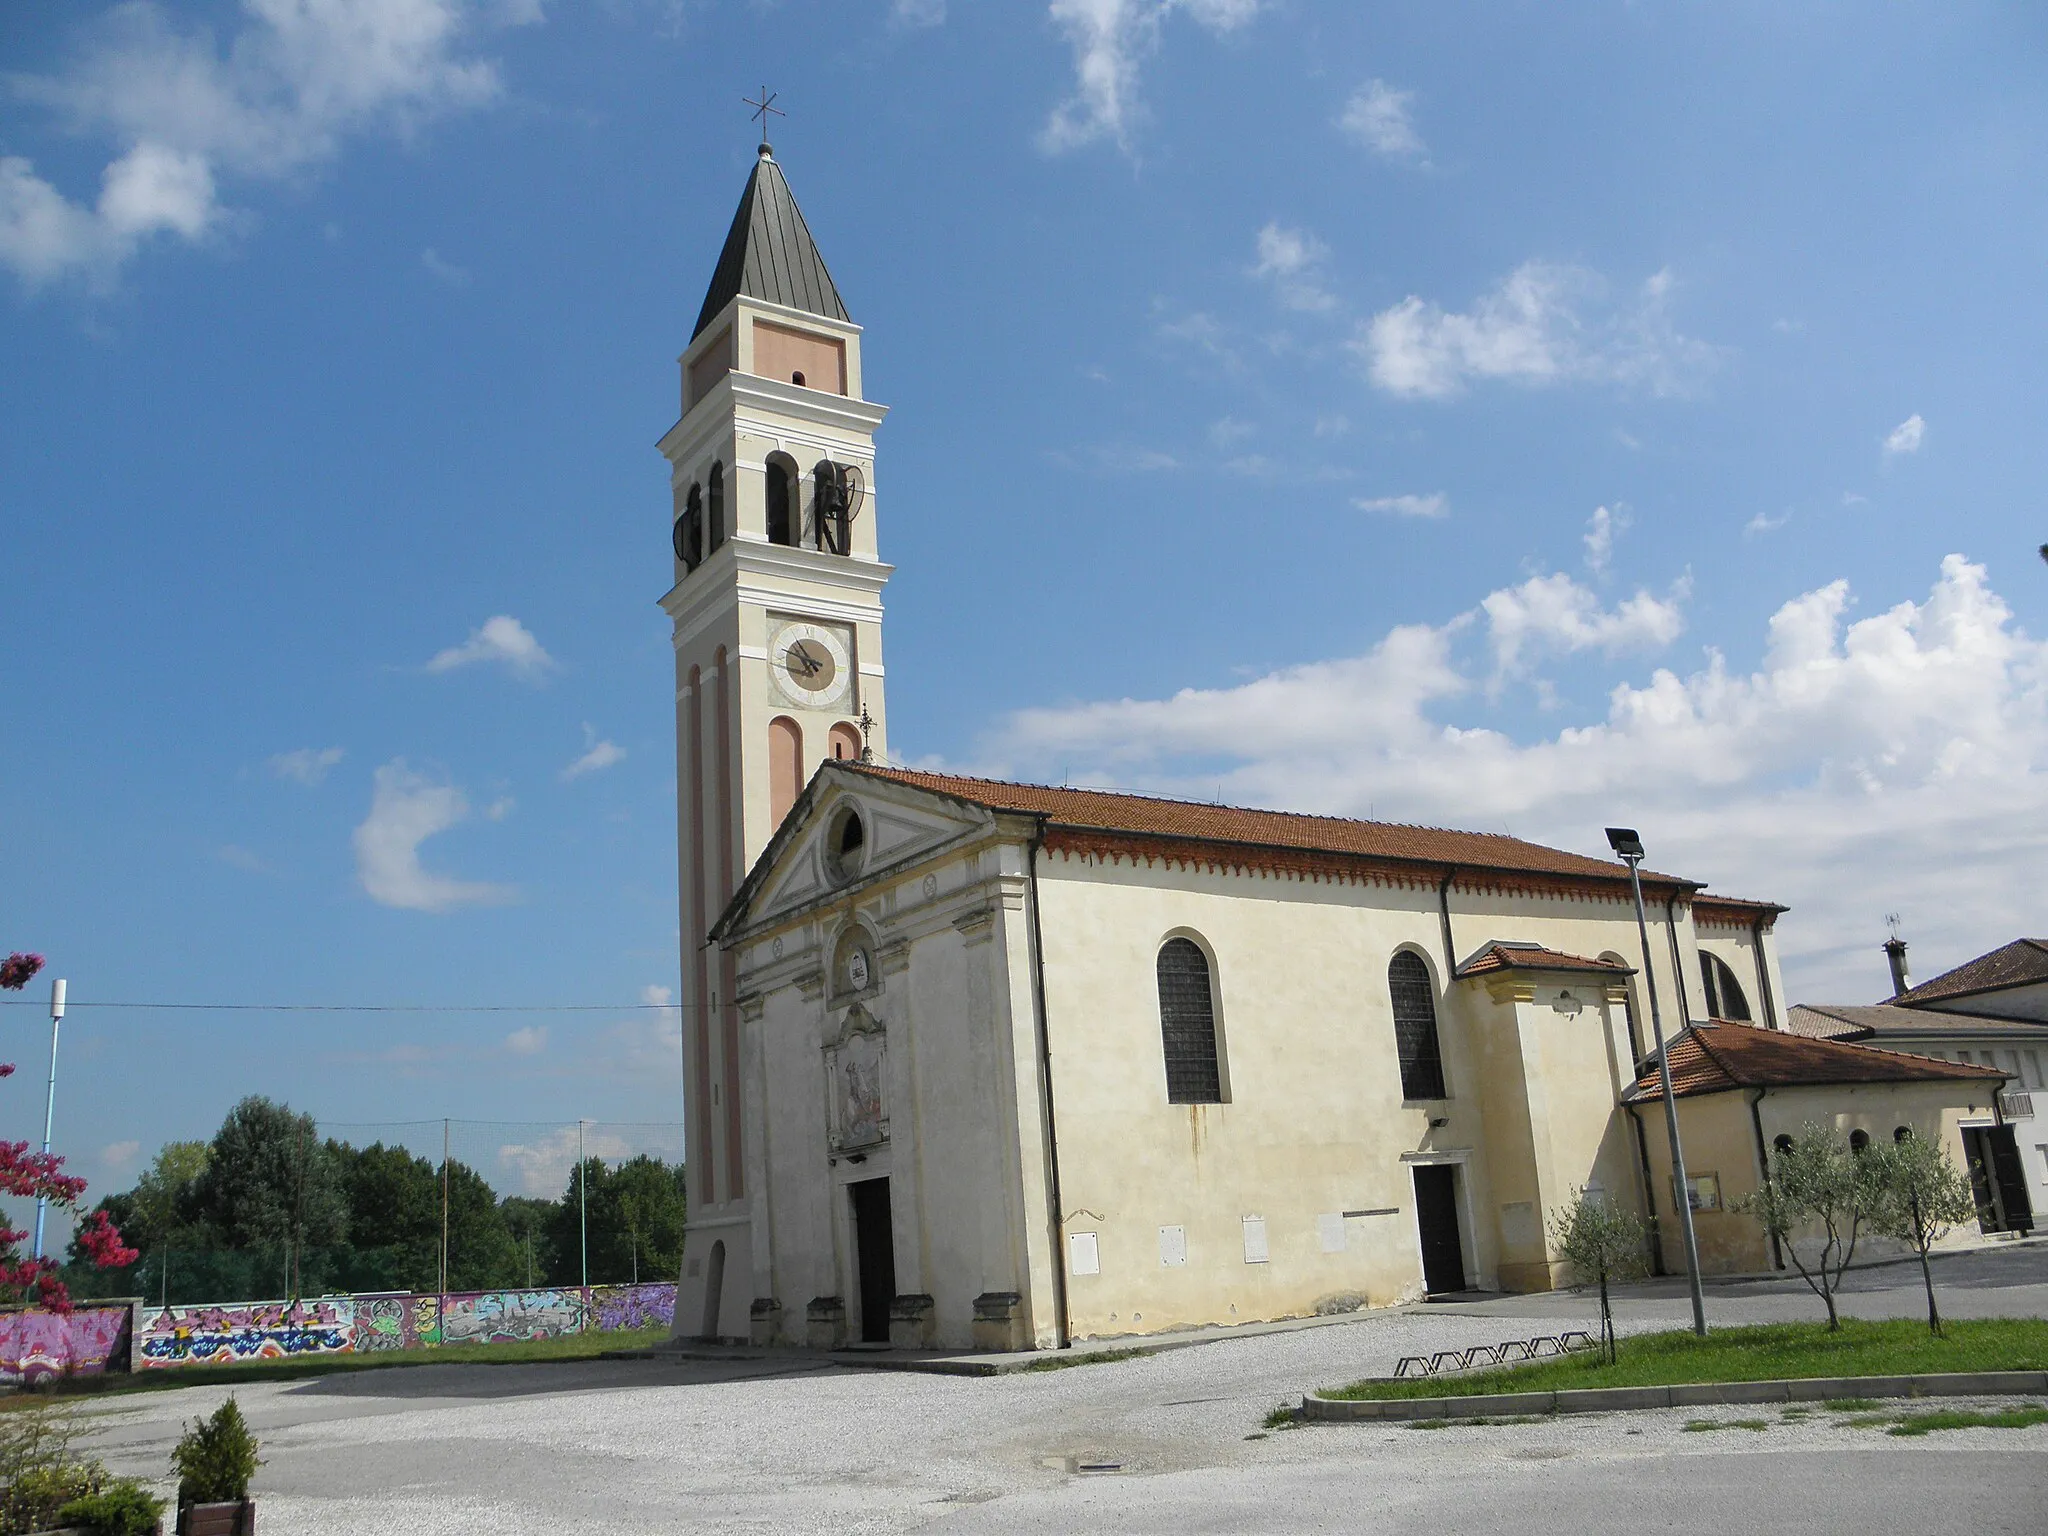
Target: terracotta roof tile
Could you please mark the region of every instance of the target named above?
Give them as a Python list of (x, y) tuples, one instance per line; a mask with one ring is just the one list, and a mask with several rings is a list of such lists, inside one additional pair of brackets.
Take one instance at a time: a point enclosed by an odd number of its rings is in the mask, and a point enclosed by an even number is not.
[[(1716, 1093), (1744, 1087), (1787, 1087), (1954, 1080), (1994, 1086), (2008, 1075), (1992, 1069), (1723, 1021), (1687, 1026), (1667, 1047), (1674, 1094), (1680, 1097)], [(1661, 1096), (1660, 1068), (1652, 1067), (1623, 1095), (1629, 1102)]]
[(1905, 1006), (1917, 1006), (1976, 993), (2032, 983), (2048, 982), (2048, 940), (2021, 938), (1937, 976), (1895, 997), (1891, 1002)]
[[(1619, 863), (1537, 845), (1510, 836), (1179, 801), (1124, 792), (1049, 787), (861, 764), (858, 771), (957, 798), (990, 809), (1044, 816), (1054, 826), (1336, 854), (1438, 866), (1583, 878), (1626, 884), (1626, 870)], [(1645, 870), (1644, 880), (1695, 890), (1697, 883)]]
[(1627, 976), (1635, 973), (1633, 968), (1619, 962), (1575, 956), (1536, 944), (1510, 941), (1495, 941), (1487, 945), (1460, 966), (1455, 974), (1460, 979), (1507, 971), (1591, 972), (1615, 976)]

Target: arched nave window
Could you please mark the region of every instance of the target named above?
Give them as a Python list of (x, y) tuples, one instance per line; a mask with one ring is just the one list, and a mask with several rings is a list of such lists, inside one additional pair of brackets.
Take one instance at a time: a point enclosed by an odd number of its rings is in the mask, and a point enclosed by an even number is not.
[(1403, 1098), (1408, 1101), (1439, 1100), (1446, 1096), (1434, 1003), (1434, 991), (1428, 968), (1418, 955), (1406, 950), (1397, 953), (1389, 964), (1388, 977), (1396, 1037)]
[(1176, 1104), (1222, 1103), (1221, 1078), (1214, 1013), (1212, 977), (1208, 956), (1198, 944), (1182, 936), (1168, 939), (1158, 953), (1157, 975), (1168, 1100)]
[(1709, 1018), (1745, 1022), (1751, 1021), (1752, 1017), (1746, 998), (1731, 968), (1717, 956), (1701, 950), (1700, 959)]

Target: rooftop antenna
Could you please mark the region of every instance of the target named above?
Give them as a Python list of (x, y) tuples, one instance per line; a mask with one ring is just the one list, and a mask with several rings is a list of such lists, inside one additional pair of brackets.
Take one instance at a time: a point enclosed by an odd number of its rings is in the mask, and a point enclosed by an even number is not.
[(779, 116), (788, 115), (782, 110), (771, 105), (780, 93), (769, 93), (764, 83), (760, 88), (760, 99), (742, 97), (742, 102), (755, 110), (749, 116), (760, 121), (761, 127), (761, 140), (759, 149), (762, 154), (768, 154), (773, 151), (768, 139), (769, 119), (771, 114)]

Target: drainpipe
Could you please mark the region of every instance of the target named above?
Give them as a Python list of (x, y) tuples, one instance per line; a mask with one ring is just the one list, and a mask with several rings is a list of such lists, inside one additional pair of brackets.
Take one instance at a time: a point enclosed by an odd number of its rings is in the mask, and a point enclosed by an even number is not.
[(1051, 1264), (1054, 1293), (1057, 1348), (1071, 1348), (1068, 1294), (1065, 1269), (1064, 1222), (1058, 1154), (1051, 1057), (1048, 1028), (1038, 868), (1038, 857), (1043, 847), (1046, 821), (1042, 815), (1038, 820), (1028, 849), (1036, 1040), (1043, 1114), (1042, 1118), (1052, 1241)]
[(1784, 1027), (1778, 1017), (1769, 977), (1764, 937), (1766, 926), (1767, 914), (1758, 913), (1753, 926), (1753, 951), (1757, 976), (1767, 1027), (1777, 1031)]
[[(1770, 1176), (1767, 1149), (1761, 1124), (1759, 1107), (1766, 1090), (1761, 1087), (1750, 1090), (1749, 1106), (1761, 1178), (1768, 1183)], [(1769, 1234), (1774, 1268), (1782, 1271), (1785, 1267), (1779, 1235), (1774, 1231)]]
[(1448, 892), (1457, 876), (1456, 866), (1447, 868), (1438, 889), (1441, 927), (1446, 959), (1445, 975), (1448, 981), (1456, 975), (1458, 964), (1454, 942), (1451, 916), (1448, 904)]
[(1653, 1274), (1660, 1277), (1668, 1273), (1663, 1260), (1662, 1244), (1655, 1198), (1655, 1185), (1647, 1152), (1647, 1142), (1637, 1106), (1630, 1103), (1627, 1108), (1634, 1131), (1639, 1158), (1644, 1196), (1651, 1238), (1651, 1257)]
[[(1682, 1028), (1691, 1025), (1686, 978), (1676, 926), (1675, 905), (1678, 893), (1675, 889), (1667, 899), (1667, 916), (1671, 952), (1674, 969), (1675, 984)], [(1648, 959), (1646, 954), (1645, 961), (1647, 967)]]

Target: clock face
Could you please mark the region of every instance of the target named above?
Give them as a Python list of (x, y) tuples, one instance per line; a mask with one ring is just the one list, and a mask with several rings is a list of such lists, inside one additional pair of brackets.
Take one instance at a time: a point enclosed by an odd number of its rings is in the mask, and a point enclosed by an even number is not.
[(835, 709), (844, 706), (852, 691), (852, 665), (847, 638), (835, 628), (817, 624), (798, 622), (781, 625), (768, 648), (771, 672), (787, 701), (804, 708)]

